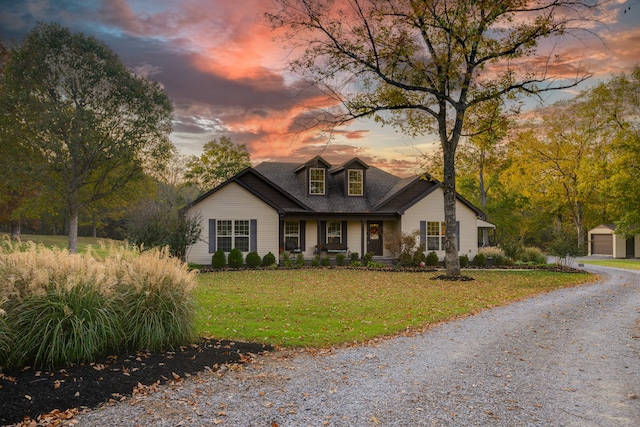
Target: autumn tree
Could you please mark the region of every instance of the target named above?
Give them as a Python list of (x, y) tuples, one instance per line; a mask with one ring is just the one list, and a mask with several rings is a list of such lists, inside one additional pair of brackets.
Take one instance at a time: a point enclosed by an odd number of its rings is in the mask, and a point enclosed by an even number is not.
[(593, 88), (582, 97), (588, 108), (599, 112), (599, 117), (602, 122), (602, 140), (609, 142), (604, 148), (606, 161), (599, 170), (594, 170), (597, 177), (593, 185), (605, 186), (602, 191), (608, 196), (600, 205), (607, 207), (604, 218), (609, 222), (617, 222), (616, 232), (628, 236), (636, 235), (640, 230), (640, 124), (638, 120), (638, 111), (640, 111), (640, 66), (636, 66), (630, 73), (617, 75)]
[(164, 159), (172, 145), (167, 138), (171, 130), (172, 104), (158, 83), (135, 75), (122, 64), (115, 53), (101, 41), (80, 33), (73, 33), (58, 24), (39, 24), (26, 36), (21, 45), (15, 48), (6, 67), (1, 97), (9, 124), (25, 134), (20, 143), (31, 147), (43, 160), (46, 176), (45, 184), (63, 199), (69, 216), (69, 251), (76, 252), (79, 216), (84, 208), (118, 191), (130, 182), (142, 176), (143, 170)]
[[(373, 117), (384, 123), (389, 123), (414, 136), (432, 133), (438, 134), (443, 154), (444, 176), (443, 183), (446, 230), (445, 261), (448, 276), (460, 276), (460, 268), (456, 240), (456, 151), (461, 138), (468, 131), (467, 112), (487, 102), (494, 103), (521, 94), (534, 94), (573, 86), (589, 76), (579, 69), (570, 80), (553, 81), (551, 69), (547, 66), (537, 70), (533, 65), (524, 66), (526, 58), (536, 55), (540, 40), (561, 36), (578, 27), (582, 19), (591, 18), (595, 2), (575, 0), (502, 0), (480, 1), (438, 0), (273, 0), (276, 10), (266, 15), (275, 29), (288, 29), (285, 39), (303, 52), (290, 63), (290, 68), (303, 76), (342, 106), (341, 111), (330, 111), (324, 115), (339, 125), (360, 117)], [(536, 63), (550, 64), (554, 52)]]
[(245, 145), (237, 145), (233, 143), (229, 137), (223, 136), (218, 140), (214, 139), (206, 143), (203, 148), (203, 154), (198, 157), (192, 156), (187, 163), (186, 168), (185, 179), (193, 185), (197, 187), (202, 193), (212, 189), (245, 168), (250, 166), (250, 155)]

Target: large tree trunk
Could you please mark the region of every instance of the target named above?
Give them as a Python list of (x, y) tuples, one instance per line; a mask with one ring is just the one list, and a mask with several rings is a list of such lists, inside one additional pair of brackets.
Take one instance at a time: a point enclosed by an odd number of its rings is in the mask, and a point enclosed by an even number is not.
[(77, 253), (78, 238), (79, 218), (79, 209), (75, 206), (70, 206), (69, 219), (68, 244), (68, 249), (69, 253)]
[(16, 218), (18, 219), (12, 219), (11, 222), (11, 240), (15, 241), (20, 239), (21, 233), (21, 227), (20, 218)]
[(445, 146), (443, 147), (444, 163), (444, 209), (446, 229), (445, 234), (445, 259), (446, 275), (449, 277), (457, 277), (461, 276), (461, 272), (457, 244), (456, 203), (455, 180), (455, 149)]

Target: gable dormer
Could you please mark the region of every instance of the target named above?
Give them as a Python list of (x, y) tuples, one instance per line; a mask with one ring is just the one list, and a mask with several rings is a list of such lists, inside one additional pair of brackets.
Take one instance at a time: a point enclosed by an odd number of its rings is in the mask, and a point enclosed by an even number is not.
[(306, 176), (305, 180), (307, 188), (307, 194), (311, 196), (325, 196), (328, 192), (328, 172), (331, 166), (331, 165), (319, 156), (316, 157), (302, 165), (301, 165), (294, 170), (295, 173), (304, 172)]
[(365, 197), (366, 170), (370, 167), (368, 165), (358, 158), (354, 158), (342, 165), (332, 168), (329, 172), (337, 180), (341, 181), (344, 191), (345, 196), (350, 197)]

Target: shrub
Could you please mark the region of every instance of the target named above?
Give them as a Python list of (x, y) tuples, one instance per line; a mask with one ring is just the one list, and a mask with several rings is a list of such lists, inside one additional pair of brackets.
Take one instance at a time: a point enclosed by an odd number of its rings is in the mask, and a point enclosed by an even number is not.
[(320, 258), (320, 265), (323, 266), (329, 266), (331, 265), (331, 261), (329, 257), (328, 256), (324, 256)]
[(546, 264), (546, 257), (540, 249), (533, 247), (527, 247), (523, 249), (520, 260), (526, 263), (532, 263), (540, 265)]
[(459, 258), (460, 267), (463, 268), (467, 267), (469, 264), (469, 258), (467, 254), (463, 254), (465, 255), (461, 255)]
[(422, 246), (417, 248), (413, 255), (412, 260), (412, 265), (417, 266), (422, 265), (420, 264), (424, 262), (426, 265), (426, 256), (424, 253), (424, 246)]
[(346, 257), (347, 256), (343, 253), (338, 253), (335, 258), (337, 267), (338, 266), (344, 266)]
[(371, 252), (367, 252), (363, 257), (363, 263), (367, 264), (373, 260), (373, 258), (374, 254)]
[(320, 266), (320, 259), (318, 255), (314, 255), (314, 256), (311, 261), (311, 265), (314, 266)]
[(359, 253), (357, 252), (351, 252), (350, 255), (350, 262), (352, 263), (358, 261), (360, 261), (359, 257)]
[(353, 267), (362, 267), (362, 263), (360, 261), (356, 260), (355, 261), (351, 261), (350, 266)]
[(262, 262), (262, 259), (257, 252), (253, 251), (248, 253), (245, 260), (247, 267), (252, 268), (256, 268), (260, 266)]
[(243, 264), (244, 259), (241, 251), (235, 248), (234, 248), (229, 252), (228, 259), (228, 263), (229, 267), (234, 268), (241, 268)]
[(519, 240), (515, 239), (506, 239), (501, 246), (503, 250), (504, 255), (512, 260), (516, 260), (521, 259), (523, 249), (522, 245)]
[(473, 265), (477, 266), (478, 267), (485, 267), (486, 262), (486, 258), (484, 254), (479, 252), (479, 253), (474, 256), (473, 261)]
[(0, 356), (0, 365), (19, 366), (27, 363), (43, 366), (88, 362), (106, 356), (108, 351), (131, 350), (159, 350), (190, 343), (195, 337), (194, 309), (191, 290), (195, 285), (195, 272), (189, 270), (186, 264), (170, 256), (168, 248), (141, 252), (137, 249), (113, 247), (104, 260), (95, 260), (90, 253), (83, 256), (33, 245), (17, 248), (0, 247), (0, 275), (6, 280), (0, 291), (0, 301), (4, 301), (0, 315), (0, 351), (9, 343), (11, 351)]
[(212, 259), (212, 267), (214, 268), (221, 269), (225, 267), (227, 261), (225, 252), (221, 249), (219, 249), (213, 254)]
[(496, 247), (488, 247), (480, 249), (479, 253), (481, 253), (485, 256), (485, 260), (491, 258), (494, 266), (501, 266), (508, 265), (509, 262), (504, 252), (500, 248)]
[(64, 288), (60, 289), (50, 288), (42, 292), (34, 293), (9, 304), (11, 325), (19, 334), (20, 339), (14, 341), (12, 362), (20, 365), (31, 364), (40, 367), (48, 367), (92, 361), (118, 345), (123, 332), (119, 324), (120, 317), (116, 312), (117, 305), (111, 303), (92, 285), (79, 284), (68, 289)]
[(426, 258), (425, 263), (428, 266), (437, 266), (439, 262), (439, 258), (436, 252), (432, 251), (427, 254)]
[(286, 251), (282, 253), (282, 265), (285, 267), (291, 267), (293, 263), (288, 252), (287, 253)]
[(275, 256), (272, 252), (268, 252), (263, 258), (262, 262), (262, 266), (265, 267), (270, 267), (275, 265), (276, 264), (276, 260)]
[(296, 266), (299, 267), (303, 267), (305, 264), (305, 259), (303, 254), (302, 253), (298, 253), (296, 257)]

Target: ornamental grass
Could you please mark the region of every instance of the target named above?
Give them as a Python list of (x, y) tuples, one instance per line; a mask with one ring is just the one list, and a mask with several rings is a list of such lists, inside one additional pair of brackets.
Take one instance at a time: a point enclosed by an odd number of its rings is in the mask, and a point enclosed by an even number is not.
[(195, 339), (194, 319), (195, 311), (191, 292), (195, 284), (195, 277), (181, 261), (170, 256), (168, 250), (152, 249), (143, 251), (137, 248), (113, 246), (102, 260), (93, 256), (90, 249), (82, 255), (30, 243), (14, 243), (4, 239), (0, 245), (0, 360), (0, 368), (31, 364), (41, 367), (49, 367), (93, 361), (113, 351), (161, 350), (187, 344)]

